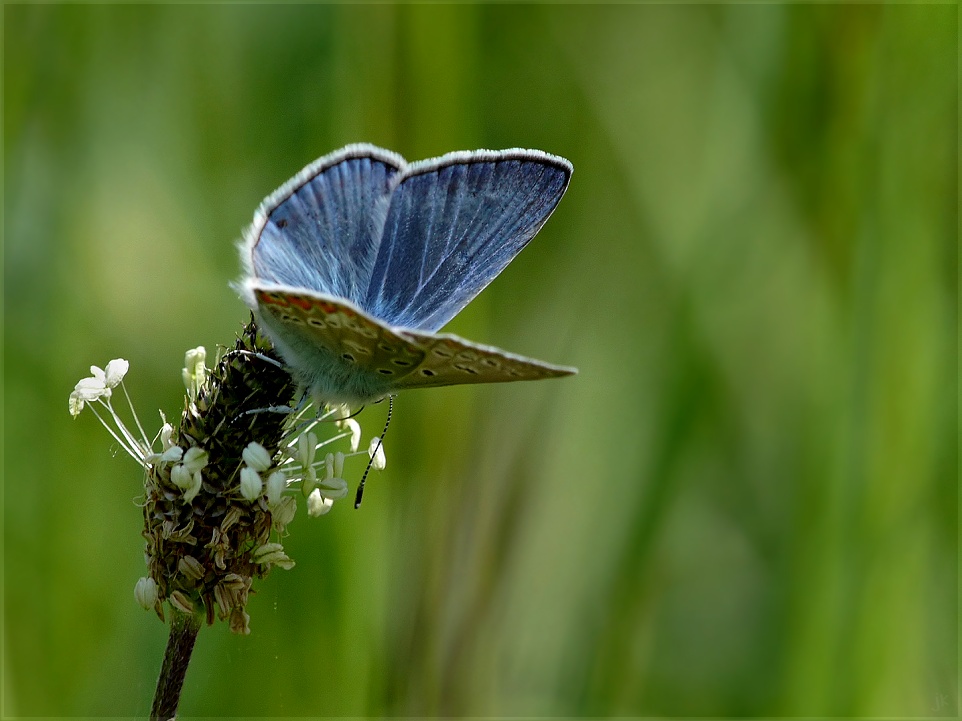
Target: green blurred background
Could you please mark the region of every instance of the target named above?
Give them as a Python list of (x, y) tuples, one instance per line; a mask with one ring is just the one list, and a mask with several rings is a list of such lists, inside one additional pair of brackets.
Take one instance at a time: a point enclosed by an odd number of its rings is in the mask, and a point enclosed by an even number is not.
[[(240, 273), (234, 243), (263, 197), (312, 159), (352, 141), (373, 141), (415, 160), (457, 149), (535, 147), (570, 158), (576, 169), (568, 194), (537, 240), (447, 329), (475, 340), (581, 368), (576, 379), (401, 394), (387, 441), (388, 469), (371, 480), (362, 510), (340, 502), (327, 517), (295, 519), (286, 545), (298, 566), (257, 583), (249, 638), (230, 635), (223, 623), (202, 631), (187, 679), (182, 716), (480, 715), (955, 716), (957, 709), (957, 8), (953, 6), (4, 6), (4, 714), (146, 716), (167, 629), (133, 602), (133, 585), (144, 572), (139, 471), (88, 414), (71, 421), (66, 396), (91, 365), (129, 358), (128, 390), (151, 429), (183, 407), (180, 373), (186, 348), (230, 344), (248, 313), (227, 283)], [(385, 409), (374, 406), (360, 417), (367, 436), (380, 431)]]

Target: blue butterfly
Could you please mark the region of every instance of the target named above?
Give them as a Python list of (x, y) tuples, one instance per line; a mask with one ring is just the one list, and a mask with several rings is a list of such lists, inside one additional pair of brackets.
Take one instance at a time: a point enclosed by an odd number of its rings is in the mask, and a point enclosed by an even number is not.
[(236, 286), (293, 374), (315, 401), (359, 406), (406, 389), (460, 384), (540, 379), (574, 374), (577, 369), (553, 365), (436, 332), (495, 278), (542, 227), (567, 189), (573, 166), (565, 159), (536, 150), (464, 151), (409, 164), (400, 155), (368, 144), (354, 144), (314, 161), (262, 202), (244, 236), (241, 249), (245, 275)]

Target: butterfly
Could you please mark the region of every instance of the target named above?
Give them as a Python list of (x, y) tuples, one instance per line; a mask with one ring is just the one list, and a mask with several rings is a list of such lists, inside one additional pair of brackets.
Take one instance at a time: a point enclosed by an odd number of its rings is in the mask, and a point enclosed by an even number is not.
[(573, 170), (567, 159), (531, 149), (461, 151), (410, 164), (393, 152), (367, 144), (352, 144), (312, 162), (262, 202), (240, 244), (245, 276), (235, 285), (296, 379), (316, 402), (357, 407), (410, 388), (550, 378), (575, 374), (577, 369), (554, 365), (437, 332), (501, 272), (542, 227), (564, 194)]

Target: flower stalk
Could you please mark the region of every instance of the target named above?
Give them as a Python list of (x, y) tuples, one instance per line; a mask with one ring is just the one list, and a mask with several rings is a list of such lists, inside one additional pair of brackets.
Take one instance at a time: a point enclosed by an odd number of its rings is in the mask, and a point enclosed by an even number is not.
[(201, 616), (174, 611), (171, 620), (171, 627), (161, 672), (159, 676), (150, 714), (150, 721), (168, 721), (175, 718), (187, 669), (194, 645), (203, 622)]

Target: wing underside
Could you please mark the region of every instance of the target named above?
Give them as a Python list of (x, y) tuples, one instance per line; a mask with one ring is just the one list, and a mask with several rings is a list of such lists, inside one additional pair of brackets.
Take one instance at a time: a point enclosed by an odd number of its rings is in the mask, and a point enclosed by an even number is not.
[(297, 338), (309, 339), (310, 343), (326, 352), (325, 378), (335, 378), (338, 385), (350, 388), (354, 396), (373, 399), (398, 390), (452, 385), (544, 379), (574, 374), (576, 370), (517, 355), (492, 347), (473, 343), (449, 334), (432, 334), (388, 326), (345, 300), (331, 296), (287, 288), (254, 288), (259, 313), (281, 337), (291, 333)]
[(398, 333), (424, 352), (424, 358), (415, 371), (398, 380), (399, 388), (403, 389), (463, 384), (538, 380), (575, 374), (577, 369), (549, 364), (542, 361), (514, 354), (498, 348), (474, 343), (450, 334), (427, 334), (398, 329)]

